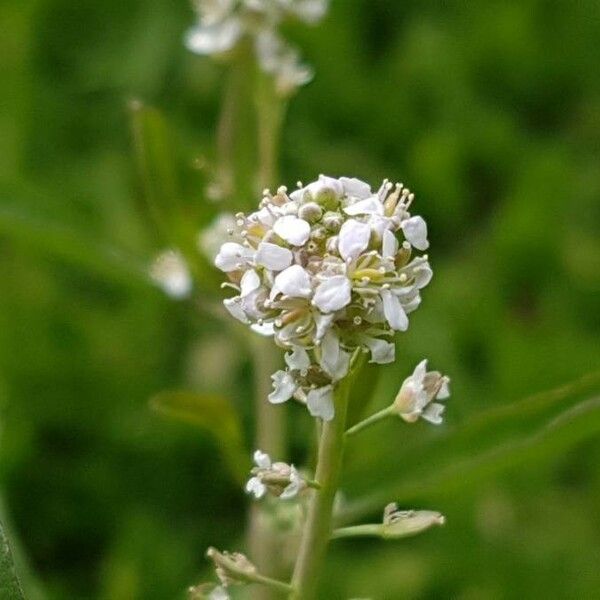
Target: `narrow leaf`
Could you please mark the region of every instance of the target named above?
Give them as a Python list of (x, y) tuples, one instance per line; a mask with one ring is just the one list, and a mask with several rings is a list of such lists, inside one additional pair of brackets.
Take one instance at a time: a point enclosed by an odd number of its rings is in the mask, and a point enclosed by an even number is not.
[(392, 500), (403, 502), (435, 493), (461, 489), (503, 470), (556, 455), (585, 438), (600, 433), (600, 373), (593, 373), (571, 384), (512, 403), (488, 410), (420, 444), (416, 443), (399, 453), (395, 464), (402, 464), (402, 472), (387, 470), (381, 479), (387, 482), (384, 488), (347, 507), (340, 519), (345, 522), (379, 510), (382, 505)]

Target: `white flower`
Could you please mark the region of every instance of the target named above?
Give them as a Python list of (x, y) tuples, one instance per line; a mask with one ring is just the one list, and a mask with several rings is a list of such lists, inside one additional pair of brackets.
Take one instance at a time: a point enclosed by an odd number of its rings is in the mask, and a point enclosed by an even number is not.
[(328, 421), (332, 419), (334, 415), (333, 392), (333, 387), (329, 385), (324, 387), (310, 390), (307, 395), (307, 406), (309, 411), (312, 416)]
[(273, 463), (269, 455), (257, 449), (253, 454), (253, 459), (256, 466), (251, 470), (251, 476), (245, 486), (246, 492), (254, 495), (256, 499), (260, 499), (269, 491), (284, 500), (290, 499), (295, 497), (303, 490), (307, 487), (306, 481), (300, 475), (295, 467), (282, 462), (277, 462)]
[[(403, 186), (385, 181), (374, 194), (368, 184), (357, 179), (320, 175), (318, 179), (290, 193), (282, 186), (274, 193), (266, 190), (257, 210), (247, 215), (238, 212), (234, 229), (216, 257), (215, 264), (228, 275), (228, 286), (237, 293), (224, 302), (233, 316), (263, 335), (272, 335), (275, 343), (286, 351), (286, 369), (273, 374), (274, 389), (268, 397), (272, 403), (282, 403), (293, 397), (305, 403), (310, 413), (326, 420), (333, 417), (333, 385), (348, 374), (352, 353), (359, 348), (370, 351), (370, 362), (381, 364), (393, 362), (395, 353), (394, 332), (407, 330), (408, 316), (421, 303), (421, 291), (433, 276), (427, 257), (417, 255), (416, 237), (423, 237), (423, 227), (407, 212), (415, 197)], [(439, 407), (431, 405), (425, 417), (439, 421)]]
[(198, 25), (187, 32), (185, 39), (185, 45), (191, 52), (202, 55), (219, 54), (232, 49), (240, 38), (242, 34), (242, 24), (240, 20), (236, 18), (230, 18), (220, 22), (207, 25)]
[(415, 216), (401, 222), (401, 227), (407, 241), (414, 247), (419, 250), (425, 250), (429, 247), (429, 243), (427, 239), (427, 225), (423, 218), (419, 216)]
[(312, 69), (300, 62), (298, 51), (279, 36), (278, 30), (283, 21), (292, 18), (311, 24), (318, 22), (325, 14), (328, 4), (327, 0), (197, 0), (198, 23), (185, 34), (185, 45), (190, 51), (200, 55), (221, 55), (231, 50), (244, 38), (254, 39), (254, 49), (257, 62), (261, 70), (273, 77), (276, 91), (285, 97), (312, 79)]
[(311, 81), (314, 73), (310, 67), (301, 63), (298, 51), (288, 45), (272, 30), (266, 29), (259, 33), (256, 39), (256, 48), (257, 60), (263, 71), (273, 76), (275, 80), (276, 91), (283, 96), (287, 96), (294, 92), (297, 88)]
[(167, 250), (159, 255), (154, 261), (150, 269), (150, 275), (153, 281), (169, 296), (176, 299), (181, 299), (190, 295), (192, 288), (192, 279), (186, 262), (182, 255), (178, 252), (173, 250)]
[(227, 242), (222, 245), (220, 250), (215, 259), (215, 266), (222, 271), (229, 272), (242, 269), (252, 258), (254, 254), (250, 249), (238, 243), (232, 242)]
[(394, 409), (406, 422), (415, 422), (420, 417), (434, 424), (440, 424), (442, 420), (442, 415), (445, 405), (433, 401), (446, 399), (450, 396), (449, 387), (449, 378), (436, 371), (427, 372), (427, 360), (423, 360), (418, 364), (413, 373), (403, 383), (394, 403)]

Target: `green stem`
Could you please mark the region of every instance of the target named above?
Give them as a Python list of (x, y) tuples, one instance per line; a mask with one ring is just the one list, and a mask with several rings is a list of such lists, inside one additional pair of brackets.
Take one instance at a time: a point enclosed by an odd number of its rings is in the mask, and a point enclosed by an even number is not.
[(330, 421), (324, 423), (320, 440), (316, 473), (316, 480), (321, 484), (321, 490), (314, 492), (310, 502), (307, 518), (292, 580), (293, 593), (289, 597), (295, 600), (312, 600), (316, 599), (318, 580), (331, 533), (332, 511), (341, 472), (350, 381), (348, 377), (339, 383), (335, 393), (335, 417)]
[(291, 585), (287, 583), (264, 576), (257, 573), (251, 578), (255, 583), (264, 585), (277, 591), (284, 593), (289, 593), (292, 589)]
[(346, 436), (351, 436), (356, 434), (366, 428), (394, 414), (393, 405), (385, 408), (361, 421), (357, 423), (346, 431)]
[(331, 539), (337, 539), (353, 537), (381, 537), (382, 525), (380, 524), (365, 524), (361, 525), (353, 526), (336, 529), (332, 532)]

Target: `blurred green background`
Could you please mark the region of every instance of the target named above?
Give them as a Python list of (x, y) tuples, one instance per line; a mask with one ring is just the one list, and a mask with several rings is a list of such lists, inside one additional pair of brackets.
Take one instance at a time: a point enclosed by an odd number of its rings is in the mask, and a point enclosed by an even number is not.
[[(447, 515), (447, 527), (399, 543), (338, 543), (331, 554), (323, 597), (500, 599), (505, 598), (600, 598), (600, 452), (597, 410), (574, 435), (549, 438), (525, 459), (519, 453), (466, 478), (459, 469), (436, 481), (445, 458), (444, 431), (458, 431), (482, 412), (576, 379), (600, 367), (600, 68), (600, 4), (595, 0), (432, 2), (385, 0), (334, 0), (329, 16), (319, 28), (291, 27), (288, 32), (316, 71), (316, 79), (292, 101), (282, 142), (282, 182), (309, 181), (320, 173), (361, 177), (376, 185), (384, 176), (407, 183), (417, 194), (417, 208), (429, 223), (434, 278), (398, 347), (398, 363), (382, 370), (374, 402), (382, 406), (421, 357), (453, 377), (453, 392), (443, 429), (385, 423), (350, 448), (346, 490), (351, 497), (367, 494), (413, 471), (419, 475), (399, 499), (403, 506), (438, 509)], [(209, 576), (203, 553), (208, 544), (235, 550), (246, 498), (230, 476), (213, 437), (183, 424), (162, 419), (148, 409), (148, 397), (167, 388), (225, 391), (239, 408), (250, 437), (250, 367), (247, 354), (189, 302), (172, 302), (137, 271), (162, 247), (143, 209), (129, 126), (128, 102), (135, 97), (163, 111), (177, 155), (181, 185), (198, 226), (209, 221), (219, 208), (204, 198), (203, 178), (190, 165), (212, 148), (224, 69), (185, 52), (181, 37), (195, 17), (185, 0), (5, 0), (0, 3), (0, 281), (0, 477), (3, 519), (12, 534), (24, 574), (27, 563), (49, 599), (155, 600), (182, 597), (187, 586)], [(305, 457), (308, 415), (291, 407), (293, 458)], [(489, 429), (475, 430), (459, 449), (464, 460), (489, 442)], [(504, 441), (516, 448), (528, 432), (514, 426)], [(420, 448), (439, 439), (437, 452)]]

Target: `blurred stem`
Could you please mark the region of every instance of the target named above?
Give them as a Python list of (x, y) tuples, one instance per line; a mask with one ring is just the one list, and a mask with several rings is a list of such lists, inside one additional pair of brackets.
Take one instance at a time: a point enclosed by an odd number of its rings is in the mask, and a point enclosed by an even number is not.
[(217, 152), (217, 179), (222, 197), (228, 199), (232, 197), (235, 185), (235, 154), (238, 105), (242, 92), (245, 73), (242, 66), (235, 64), (229, 70), (225, 87), (224, 97), (217, 126), (216, 138)]
[[(278, 350), (273, 344), (272, 339), (261, 337), (254, 334), (250, 340), (250, 346), (254, 368), (255, 426), (255, 448), (260, 449), (278, 460), (286, 460), (284, 410), (269, 403), (267, 397), (271, 390), (271, 374), (279, 368), (280, 359)], [(280, 548), (271, 520), (265, 513), (263, 504), (254, 502), (250, 507), (248, 534), (249, 554), (259, 570), (268, 570), (278, 576), (281, 570)], [(251, 596), (256, 600), (270, 600), (275, 597), (273, 590), (264, 587), (254, 589)]]
[(316, 480), (321, 484), (321, 489), (313, 493), (310, 504), (292, 581), (293, 592), (289, 597), (294, 600), (314, 600), (317, 596), (318, 579), (324, 562), (327, 545), (331, 535), (333, 506), (340, 478), (343, 456), (347, 409), (351, 382), (351, 378), (347, 377), (338, 384), (335, 393), (335, 416), (330, 422), (324, 422), (320, 441), (316, 474)]
[(260, 159), (258, 178), (258, 185), (261, 191), (266, 188), (277, 185), (278, 171), (277, 167), (282, 126), (286, 108), (285, 103), (281, 97), (277, 95), (273, 88), (273, 84), (270, 78), (259, 71), (256, 76), (256, 92), (255, 97), (257, 120), (258, 146)]
[[(271, 375), (279, 368), (280, 352), (273, 344), (272, 339), (254, 336), (251, 345), (255, 382), (255, 447), (269, 454), (277, 460), (285, 460), (287, 456), (285, 429), (285, 411), (270, 404), (266, 398), (271, 390)], [(260, 190), (276, 183), (280, 133), (283, 116), (283, 105), (274, 92), (271, 81), (257, 70), (255, 74), (255, 101), (259, 159), (257, 184)], [(252, 559), (259, 569), (268, 569), (278, 575), (285, 571), (281, 558), (281, 550), (277, 535), (262, 505), (254, 503), (250, 509), (249, 536), (248, 543)], [(258, 600), (272, 600), (274, 591), (265, 588), (254, 590), (253, 599)]]

